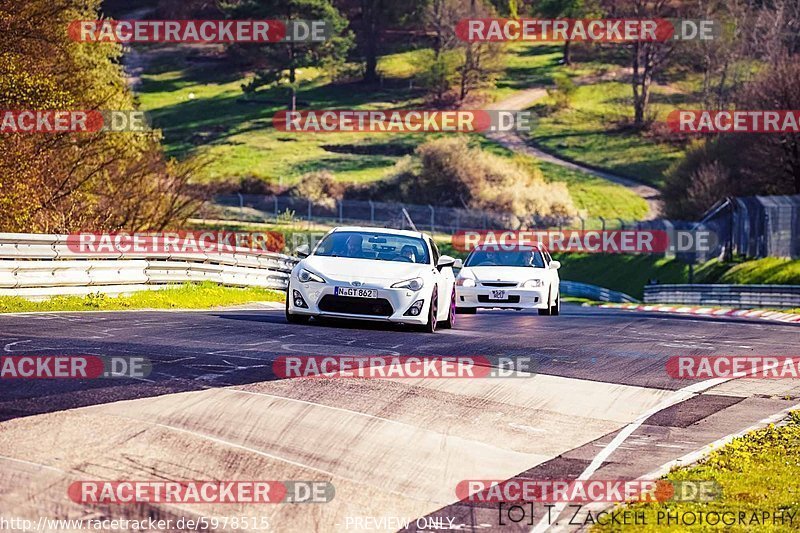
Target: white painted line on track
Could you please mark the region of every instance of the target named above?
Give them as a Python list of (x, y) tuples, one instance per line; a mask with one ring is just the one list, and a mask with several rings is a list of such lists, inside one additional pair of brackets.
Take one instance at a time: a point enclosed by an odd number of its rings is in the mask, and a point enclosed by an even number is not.
[(54, 471), (60, 473), (66, 474), (67, 472), (61, 469), (38, 463), (20, 459), (18, 459), (2, 455), (0, 455), (0, 459), (19, 463)]
[[(735, 378), (714, 378), (693, 384), (678, 390), (674, 394), (641, 415), (622, 429), (595, 457), (592, 461), (576, 479), (576, 481), (583, 481), (588, 480), (610, 455), (620, 447), (632, 433), (638, 429), (648, 418), (661, 411), (696, 395), (704, 391)], [(567, 505), (568, 502), (558, 502), (553, 508), (552, 514), (543, 516), (542, 518), (531, 531), (531, 533), (540, 533), (546, 531), (550, 526), (549, 517), (558, 517)]]
[[(750, 426), (737, 432), (724, 436), (709, 444), (703, 447), (666, 463), (654, 470), (638, 478), (641, 481), (650, 481), (661, 478), (669, 473), (673, 468), (686, 466), (697, 462), (711, 452), (724, 446), (736, 438), (740, 437), (751, 431), (757, 430), (782, 420), (792, 411), (800, 409), (800, 404), (796, 404), (781, 411), (775, 414), (765, 418)], [(586, 505), (588, 512), (598, 512), (608, 508), (614, 505), (607, 502), (596, 502)], [(691, 444), (698, 444), (693, 442), (679, 441), (675, 441)]]
[[(623, 428), (597, 455), (581, 474), (576, 477), (576, 481), (587, 481), (612, 453), (621, 447), (628, 437), (650, 417), (664, 409), (690, 398), (716, 386), (736, 379), (743, 378), (758, 372), (761, 368), (753, 368), (746, 375), (726, 378), (715, 378), (696, 383), (678, 390), (671, 396), (641, 415), (635, 420)], [(542, 533), (552, 526), (548, 521), (551, 516), (557, 518), (569, 502), (559, 502), (551, 509), (555, 512), (543, 516), (530, 533)]]

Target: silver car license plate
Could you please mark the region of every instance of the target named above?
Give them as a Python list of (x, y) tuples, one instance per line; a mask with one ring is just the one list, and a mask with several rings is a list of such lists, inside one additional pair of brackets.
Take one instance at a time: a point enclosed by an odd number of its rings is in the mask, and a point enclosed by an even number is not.
[(343, 296), (363, 298), (377, 298), (378, 294), (377, 289), (371, 289), (352, 287), (335, 287), (334, 292), (335, 296)]

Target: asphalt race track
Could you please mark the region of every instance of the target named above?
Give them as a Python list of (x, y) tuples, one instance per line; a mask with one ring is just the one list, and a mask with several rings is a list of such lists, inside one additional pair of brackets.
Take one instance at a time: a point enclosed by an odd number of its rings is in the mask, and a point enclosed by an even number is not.
[[(800, 327), (727, 318), (700, 318), (565, 305), (559, 318), (499, 310), (459, 316), (455, 329), (429, 334), (373, 323), (286, 324), (282, 310), (262, 305), (221, 311), (16, 314), (0, 316), (0, 355), (62, 355), (143, 356), (152, 360), (153, 373), (142, 380), (2, 380), (0, 405), (0, 514), (31, 518), (231, 516), (267, 516), (271, 531), (434, 531), (437, 524), (463, 531), (531, 531), (537, 523), (558, 531), (577, 529), (569, 510), (548, 522), (541, 504), (518, 523), (508, 522), (496, 504), (458, 502), (454, 488), (461, 479), (571, 479), (588, 473), (596, 479), (637, 478), (799, 403), (798, 381), (746, 379), (708, 382), (672, 379), (664, 368), (669, 357), (679, 355), (797, 355)], [(331, 482), (337, 492), (329, 503), (84, 506), (67, 499), (67, 487), (76, 480), (314, 480)], [(467, 355), (488, 357), (531, 356), (536, 364), (532, 376), (503, 379), (278, 379), (270, 363), (280, 355)]]

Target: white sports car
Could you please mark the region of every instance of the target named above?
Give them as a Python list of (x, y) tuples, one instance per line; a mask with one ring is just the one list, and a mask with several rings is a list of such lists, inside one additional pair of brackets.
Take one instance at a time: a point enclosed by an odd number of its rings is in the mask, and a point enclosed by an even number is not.
[(451, 328), (455, 320), (455, 278), (452, 268), (457, 260), (448, 256), (441, 256), (433, 240), (428, 235), (414, 231), (353, 227), (339, 227), (326, 234), (311, 252), (304, 245), (295, 250), (303, 258), (294, 268), (289, 279), (286, 303), (286, 318), (291, 323), (304, 323), (311, 317), (330, 317), (388, 321), (420, 326), (432, 333), (439, 327)]
[(475, 313), (478, 308), (538, 309), (539, 315), (556, 315), (560, 314), (559, 278), (557, 270), (561, 267), (560, 262), (552, 259), (546, 249), (541, 244), (531, 247), (518, 247), (513, 250), (498, 250), (494, 247), (475, 248), (469, 255), (456, 281), (456, 304), (458, 313)]

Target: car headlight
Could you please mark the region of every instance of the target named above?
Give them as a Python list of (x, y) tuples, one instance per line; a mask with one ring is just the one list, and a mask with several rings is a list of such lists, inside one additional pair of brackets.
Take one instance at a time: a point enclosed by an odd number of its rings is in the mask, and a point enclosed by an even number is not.
[(424, 280), (419, 277), (411, 279), (402, 281), (391, 285), (391, 288), (405, 288), (409, 289), (413, 291), (417, 291), (421, 289), (424, 285)]
[(325, 280), (318, 275), (311, 272), (305, 269), (301, 269), (298, 275), (298, 280), (304, 283), (310, 282), (325, 283)]
[(475, 287), (476, 283), (474, 279), (470, 278), (459, 278), (455, 281), (457, 286), (470, 287)]
[(532, 279), (524, 282), (523, 285), (524, 288), (538, 287), (542, 287), (543, 285), (543, 280), (539, 279)]

